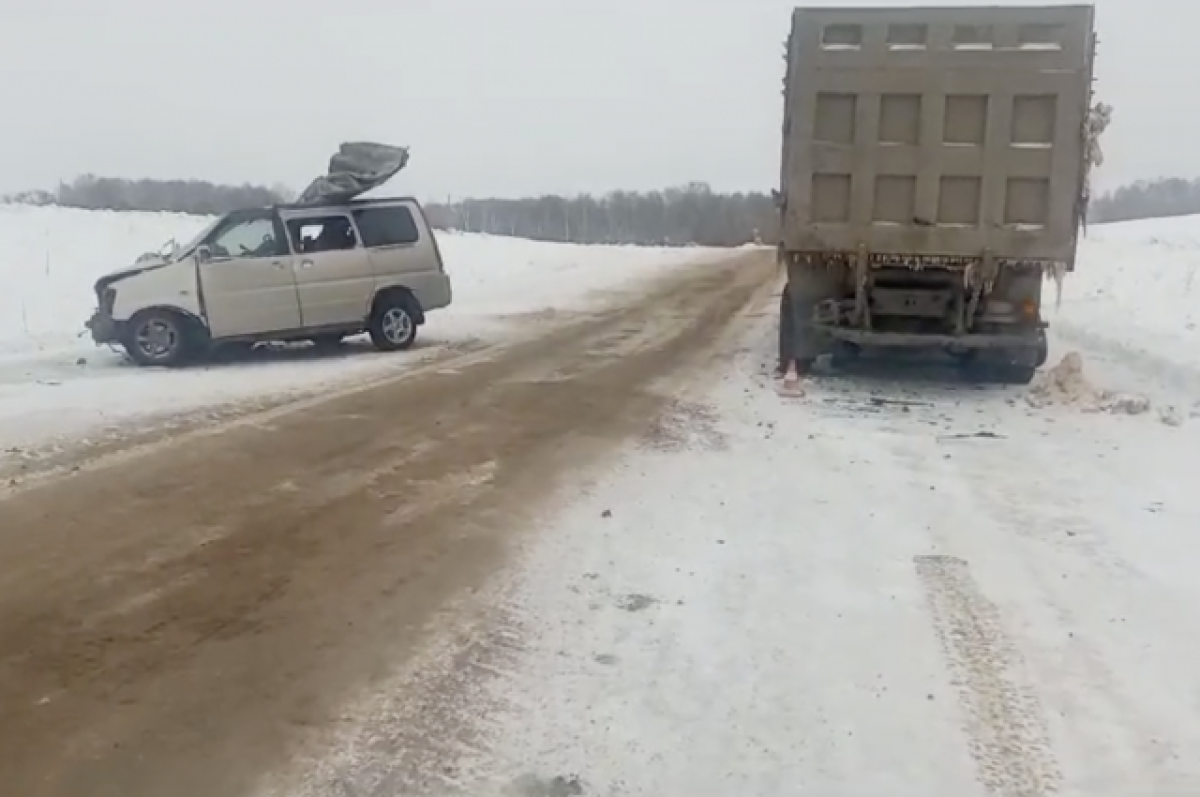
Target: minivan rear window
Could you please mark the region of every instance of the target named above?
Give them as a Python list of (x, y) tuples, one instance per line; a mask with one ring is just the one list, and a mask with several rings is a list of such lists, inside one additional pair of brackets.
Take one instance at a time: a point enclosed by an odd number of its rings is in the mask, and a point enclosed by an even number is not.
[(354, 216), (360, 231), (363, 245), (367, 248), (411, 244), (418, 242), (420, 235), (414, 217), (408, 208), (401, 206), (388, 206), (359, 209), (354, 211)]

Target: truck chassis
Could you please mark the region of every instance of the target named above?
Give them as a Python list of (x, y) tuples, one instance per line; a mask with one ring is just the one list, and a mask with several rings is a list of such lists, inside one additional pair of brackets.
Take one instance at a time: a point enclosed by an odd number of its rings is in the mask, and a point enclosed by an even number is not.
[(821, 355), (830, 355), (838, 362), (856, 358), (866, 350), (902, 350), (923, 354), (935, 352), (948, 356), (968, 377), (984, 382), (1027, 383), (1047, 358), (1046, 324), (1040, 317), (1043, 266), (1038, 263), (1006, 262), (987, 258), (974, 260), (944, 258), (936, 261), (873, 257), (864, 252), (854, 259), (825, 255), (791, 256), (787, 265), (788, 280), (780, 301), (780, 368), (793, 360), (805, 370)]

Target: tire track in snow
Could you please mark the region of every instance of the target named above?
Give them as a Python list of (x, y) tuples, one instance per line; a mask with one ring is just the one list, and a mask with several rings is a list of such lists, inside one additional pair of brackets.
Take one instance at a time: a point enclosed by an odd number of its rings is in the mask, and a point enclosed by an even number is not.
[[(1041, 694), (1064, 774), (1063, 790), (1073, 794), (1117, 794), (1122, 789), (1157, 794), (1191, 794), (1185, 787), (1197, 781), (1184, 751), (1196, 747), (1195, 717), (1185, 705), (1165, 696), (1163, 687), (1147, 688), (1142, 672), (1153, 672), (1168, 685), (1190, 684), (1188, 640), (1197, 638), (1186, 611), (1152, 588), (1146, 577), (1107, 543), (1096, 522), (1116, 507), (1093, 508), (1091, 516), (1078, 505), (1081, 496), (1120, 492), (1120, 476), (1109, 475), (1113, 482), (1094, 484), (1095, 471), (1059, 466), (1069, 452), (1081, 463), (1087, 448), (1043, 446), (1035, 436), (964, 446), (941, 456), (909, 442), (892, 447), (899, 471), (923, 474), (921, 482), (937, 483), (941, 504), (937, 526), (955, 530), (954, 539), (935, 531), (938, 547), (987, 564), (989, 583), (1019, 586), (1002, 603), (1004, 614), (1024, 620), (1016, 642), (1024, 652), (1022, 663)], [(1166, 622), (1153, 646), (1130, 650), (1137, 637), (1107, 629), (1114, 616), (1132, 628), (1153, 629)], [(1011, 415), (1003, 425), (1021, 427)], [(1085, 426), (1086, 433), (1095, 435), (1097, 427)]]
[(950, 668), (964, 714), (970, 752), (975, 761), (979, 779), (992, 795), (1031, 797), (1058, 793), (1063, 779), (1053, 752), (1039, 699), (1018, 677), (1019, 655), (1003, 627), (998, 609), (979, 589), (965, 560), (948, 556), (918, 556), (913, 559), (933, 617), (934, 627)]
[[(1060, 659), (1076, 673), (1069, 683), (1081, 692), (1063, 690), (1081, 716), (1090, 715), (1096, 725), (1121, 731), (1116, 737), (1110, 730), (1108, 749), (1093, 749), (1089, 755), (1103, 757), (1108, 766), (1129, 766), (1143, 778), (1152, 778), (1158, 793), (1168, 793), (1167, 778), (1188, 779), (1187, 770), (1176, 770), (1176, 762), (1187, 762), (1185, 737), (1165, 734), (1163, 728), (1172, 727), (1175, 735), (1184, 733), (1187, 714), (1167, 722), (1154, 716), (1153, 709), (1135, 695), (1108, 662), (1102, 642), (1085, 631), (1089, 619), (1071, 606), (1083, 583), (1095, 585), (1085, 592), (1107, 595), (1104, 602), (1117, 601), (1114, 613), (1131, 619), (1160, 618), (1159, 622), (1171, 622), (1171, 639), (1187, 640), (1196, 633), (1175, 605), (1155, 591), (1146, 575), (1120, 556), (1094, 527), (1097, 522), (1075, 508), (1071, 499), (1080, 489), (1064, 474), (1044, 465), (1037, 468), (1040, 495), (1030, 495), (1027, 483), (1018, 483), (991, 459), (969, 460), (973, 466), (962, 469), (983, 508), (1012, 537), (1033, 547), (1020, 557), (1032, 582), (1043, 597), (1045, 610), (1062, 629), (1069, 630), (1072, 643), (1059, 648)], [(1145, 666), (1154, 670), (1153, 658), (1147, 658)], [(1134, 623), (1135, 627), (1151, 628), (1151, 623)], [(1108, 777), (1121, 777), (1119, 768)], [(1125, 763), (1131, 756), (1136, 764)]]

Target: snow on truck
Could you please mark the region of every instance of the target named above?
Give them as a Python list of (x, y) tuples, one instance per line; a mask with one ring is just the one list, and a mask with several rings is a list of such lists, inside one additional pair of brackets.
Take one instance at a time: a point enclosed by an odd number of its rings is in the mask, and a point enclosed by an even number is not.
[(975, 379), (1026, 384), (1047, 358), (1046, 325), (1041, 316), (1043, 275), (1074, 270), (1077, 237), (1085, 214), (1090, 147), (1094, 13), (1091, 6), (1050, 7), (796, 8), (786, 52), (779, 257), (788, 275), (780, 306), (780, 367), (792, 381), (821, 355), (850, 359), (867, 350), (944, 351)]

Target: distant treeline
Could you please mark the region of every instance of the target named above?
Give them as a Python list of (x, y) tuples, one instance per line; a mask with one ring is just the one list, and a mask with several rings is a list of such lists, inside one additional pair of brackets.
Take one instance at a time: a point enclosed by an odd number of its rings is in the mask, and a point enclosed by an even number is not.
[(1089, 211), (1089, 222), (1098, 223), (1186, 215), (1200, 213), (1200, 179), (1163, 178), (1158, 180), (1141, 181), (1122, 187), (1094, 199), (1091, 203)]
[[(777, 232), (777, 212), (769, 193), (720, 193), (699, 182), (685, 186), (650, 192), (616, 191), (600, 196), (468, 199), (425, 204), (432, 221), (439, 228), (563, 242), (621, 244), (735, 246), (756, 241), (774, 243)], [(2, 197), (2, 201), (100, 210), (170, 212), (208, 215), (289, 201), (295, 195), (284, 186), (220, 185), (198, 180), (138, 180), (84, 175), (51, 191), (34, 191)], [(1165, 178), (1131, 184), (1091, 199), (1088, 219), (1096, 223), (1200, 213), (1200, 179)]]
[(284, 187), (270, 188), (246, 184), (240, 186), (220, 185), (198, 180), (173, 180), (131, 179), (83, 175), (68, 183), (61, 183), (54, 191), (31, 191), (4, 197), (6, 201), (38, 205), (54, 205), (95, 210), (173, 212), (200, 215), (218, 215), (235, 209), (270, 205), (291, 199), (291, 193)]
[[(616, 191), (603, 196), (474, 199), (426, 204), (433, 224), (440, 228), (563, 242), (628, 244), (736, 246), (756, 240), (773, 241), (777, 215), (769, 194), (725, 194), (712, 191), (707, 185), (695, 184), (653, 192)], [(84, 175), (51, 191), (34, 191), (5, 197), (6, 201), (100, 210), (174, 212), (208, 215), (289, 201), (294, 194), (282, 187), (216, 185), (198, 180), (134, 180)]]
[(736, 246), (757, 241), (772, 242), (776, 235), (778, 213), (769, 194), (757, 193), (717, 193), (704, 184), (692, 184), (684, 187), (648, 192), (617, 191), (601, 196), (469, 199), (447, 203), (431, 203), (426, 206), (436, 227), (559, 242), (615, 244)]

